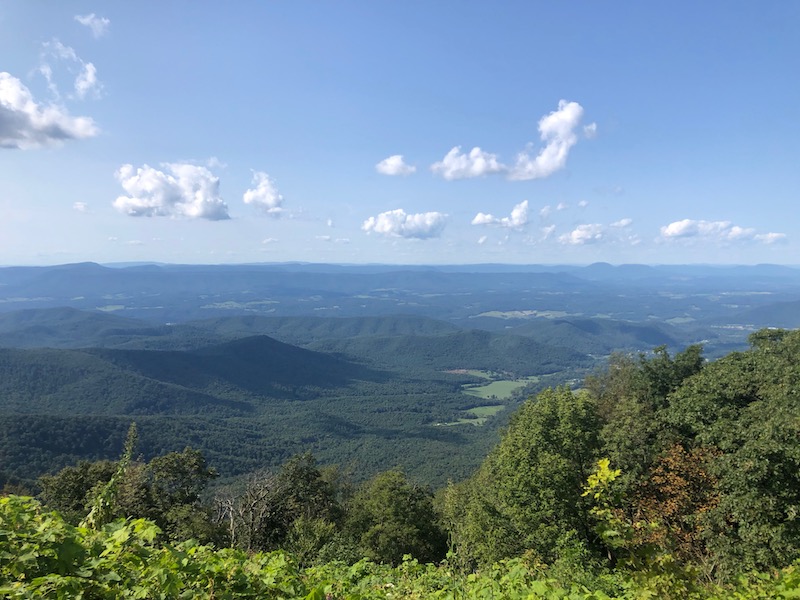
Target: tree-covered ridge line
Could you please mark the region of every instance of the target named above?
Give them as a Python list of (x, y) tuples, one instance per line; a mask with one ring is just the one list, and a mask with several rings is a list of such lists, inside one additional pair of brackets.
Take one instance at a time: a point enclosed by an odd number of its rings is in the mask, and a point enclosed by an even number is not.
[[(31, 480), (81, 459), (111, 459), (118, 455), (127, 425), (133, 418), (141, 423), (142, 452), (149, 458), (185, 447), (187, 441), (204, 453), (229, 478), (266, 466), (278, 466), (290, 456), (310, 448), (324, 461), (350, 465), (368, 475), (398, 465), (440, 486), (453, 476), (462, 477), (475, 468), (493, 440), (502, 417), (490, 419), (481, 431), (434, 427), (435, 423), (459, 422), (475, 404), (473, 398), (463, 393), (461, 386), (473, 377), (443, 372), (456, 367), (542, 373), (561, 372), (560, 381), (591, 362), (585, 355), (523, 338), (478, 331), (467, 332), (427, 318), (405, 317), (354, 319), (277, 319), (243, 317), (212, 322), (207, 330), (196, 326), (164, 326), (165, 332), (180, 330), (188, 347), (182, 350), (117, 348), (0, 348), (0, 470), (12, 478)], [(6, 333), (17, 326), (45, 328), (51, 338), (61, 322), (67, 336), (73, 326), (92, 337), (97, 331), (112, 332), (107, 340), (122, 336), (120, 318), (60, 309), (5, 315)], [(316, 341), (323, 351), (292, 345), (256, 332), (275, 326), (302, 336), (329, 335), (358, 336)], [(153, 339), (150, 325), (142, 336), (129, 341)]]
[[(800, 290), (800, 269), (770, 265), (746, 267), (655, 266), (636, 265), (542, 266), (479, 265), (452, 267), (298, 265), (146, 265), (111, 268), (90, 264), (49, 266), (0, 268), (0, 313), (36, 309), (61, 310), (65, 307), (106, 313), (105, 325), (94, 327), (95, 345), (126, 344), (123, 334), (115, 336), (114, 329), (127, 330), (128, 342), (136, 346), (159, 338), (163, 348), (179, 349), (190, 340), (167, 329), (165, 323), (207, 322), (232, 317), (308, 318), (332, 315), (339, 318), (382, 318), (400, 314), (438, 320), (452, 326), (500, 331), (516, 327), (543, 344), (554, 337), (570, 341), (569, 348), (596, 354), (601, 347), (643, 349), (639, 344), (645, 340), (675, 348), (706, 339), (709, 355), (718, 356), (731, 347), (742, 348), (748, 332), (762, 326), (800, 327), (800, 317), (795, 308)], [(48, 323), (29, 324), (24, 335), (6, 330), (0, 317), (0, 344), (5, 336), (11, 345), (27, 345), (35, 337), (40, 344), (73, 346), (76, 338), (48, 329)], [(289, 322), (280, 332), (261, 332), (297, 344), (304, 334)], [(556, 318), (568, 321), (567, 327), (551, 328), (540, 337), (526, 326), (539, 321), (544, 325)], [(602, 336), (589, 333), (583, 326), (587, 320), (599, 327), (613, 323)], [(61, 316), (80, 332), (79, 319), (65, 313)], [(315, 332), (325, 338), (342, 332), (325, 332), (326, 324)], [(132, 317), (149, 321), (146, 327), (125, 320)], [(188, 337), (201, 338), (207, 334), (202, 326)], [(639, 332), (627, 329), (632, 323), (642, 328)]]

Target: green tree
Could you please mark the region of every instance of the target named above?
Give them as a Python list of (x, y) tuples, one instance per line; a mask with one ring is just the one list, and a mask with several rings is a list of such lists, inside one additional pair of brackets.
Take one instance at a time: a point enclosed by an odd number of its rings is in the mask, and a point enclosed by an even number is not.
[(745, 352), (733, 353), (708, 365), (701, 373), (685, 381), (673, 396), (666, 419), (681, 436), (688, 447), (701, 447), (711, 450), (706, 466), (717, 482), (715, 491), (719, 499), (712, 508), (691, 516), (701, 524), (713, 567), (724, 574), (783, 566), (800, 556), (800, 399), (800, 331), (763, 330), (751, 336), (751, 348)]
[(451, 528), (452, 540), (458, 552), (469, 560), (484, 564), (530, 552), (547, 562), (557, 559), (557, 547), (564, 536), (574, 535), (587, 542), (594, 538), (587, 500), (582, 496), (583, 486), (597, 459), (599, 424), (596, 403), (590, 394), (563, 388), (546, 390), (524, 404), (513, 417), (502, 439), (469, 483), (451, 488), (444, 502), (446, 521)]
[(364, 555), (372, 560), (398, 565), (402, 560), (404, 555), (409, 554), (423, 562), (442, 560), (446, 549), (446, 537), (438, 525), (431, 494), (428, 490), (410, 482), (401, 471), (393, 470), (379, 474), (358, 489), (347, 507), (347, 529), (359, 545)]

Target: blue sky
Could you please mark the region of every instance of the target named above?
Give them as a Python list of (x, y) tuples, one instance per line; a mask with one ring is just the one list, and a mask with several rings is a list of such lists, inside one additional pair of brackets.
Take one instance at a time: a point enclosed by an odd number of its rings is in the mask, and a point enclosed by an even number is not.
[(416, 264), (503, 263), (800, 263), (800, 118), (800, 2), (487, 2), (459, 1), (95, 2), (0, 0), (0, 264), (139, 261), (229, 263), (289, 261)]

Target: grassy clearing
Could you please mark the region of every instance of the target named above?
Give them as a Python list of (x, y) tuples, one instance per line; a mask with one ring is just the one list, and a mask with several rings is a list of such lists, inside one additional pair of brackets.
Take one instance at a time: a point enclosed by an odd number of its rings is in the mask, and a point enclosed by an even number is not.
[(488, 405), (486, 406), (480, 406), (472, 408), (466, 411), (467, 412), (479, 418), (485, 418), (490, 417), (495, 415), (504, 409), (506, 405)]
[(461, 386), (464, 393), (484, 399), (495, 398), (499, 400), (510, 398), (514, 391), (532, 382), (538, 381), (538, 377), (529, 377), (524, 379), (512, 380), (505, 380), (493, 381), (485, 385), (479, 386)]

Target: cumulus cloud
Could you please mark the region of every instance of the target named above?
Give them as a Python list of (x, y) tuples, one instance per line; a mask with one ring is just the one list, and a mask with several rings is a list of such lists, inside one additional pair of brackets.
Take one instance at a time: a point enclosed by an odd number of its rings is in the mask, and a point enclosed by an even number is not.
[(765, 234), (758, 234), (754, 228), (747, 228), (732, 224), (730, 221), (712, 221), (685, 219), (660, 227), (661, 238), (665, 240), (693, 239), (700, 239), (735, 242), (740, 241), (756, 241), (769, 244), (784, 239), (786, 234), (772, 232)]
[(41, 45), (43, 49), (41, 59), (41, 63), (38, 70), (47, 82), (48, 88), (56, 99), (60, 99), (60, 91), (55, 79), (53, 67), (50, 63), (51, 59), (66, 64), (65, 69), (74, 78), (73, 87), (77, 98), (83, 99), (90, 94), (98, 98), (101, 94), (102, 86), (97, 76), (97, 70), (93, 63), (84, 61), (80, 58), (72, 47), (65, 45), (55, 38)]
[(431, 165), (431, 171), (447, 180), (453, 180), (478, 177), (506, 171), (507, 167), (499, 162), (496, 155), (485, 152), (478, 147), (474, 147), (468, 154), (462, 153), (460, 145), (451, 149), (442, 160)]
[(98, 38), (106, 34), (110, 25), (110, 19), (103, 17), (98, 17), (93, 13), (86, 15), (78, 15), (74, 16), (74, 20), (90, 29), (94, 37)]
[(540, 136), (545, 145), (536, 156), (531, 156), (526, 150), (517, 155), (516, 163), (509, 173), (509, 178), (513, 180), (529, 180), (547, 177), (565, 166), (570, 149), (578, 142), (578, 136), (575, 131), (578, 126), (583, 115), (583, 107), (576, 102), (568, 102), (562, 99), (558, 105), (558, 109), (541, 118), (538, 125)]
[(596, 137), (597, 133), (597, 124), (593, 122), (593, 123), (587, 125), (583, 127), (584, 135), (587, 139), (592, 139)]
[(578, 202), (578, 207), (581, 208), (586, 208), (589, 204), (589, 202), (585, 200), (582, 200)]
[(72, 206), (73, 210), (77, 211), (78, 212), (85, 213), (89, 211), (89, 207), (87, 203), (83, 202), (74, 202)]
[(368, 233), (374, 233), (392, 237), (423, 239), (438, 237), (441, 233), (445, 225), (447, 215), (437, 212), (431, 212), (412, 214), (408, 214), (402, 209), (397, 209), (381, 213), (375, 217), (371, 217), (362, 223), (362, 230)]
[(488, 239), (488, 236), (484, 235), (477, 240), (477, 243), (480, 245), (484, 245)]
[(594, 243), (604, 240), (605, 236), (605, 228), (600, 224), (580, 224), (573, 231), (561, 235), (558, 239), (562, 244), (575, 245), (582, 245)]
[(53, 145), (68, 140), (89, 138), (97, 135), (100, 131), (90, 117), (72, 117), (65, 108), (54, 105), (45, 106), (36, 102), (28, 88), (7, 72), (0, 72), (0, 147), (5, 148), (27, 149)]
[(410, 175), (416, 171), (416, 167), (406, 164), (404, 161), (403, 155), (393, 155), (384, 159), (375, 165), (375, 168), (378, 173), (391, 176), (404, 175)]
[(252, 204), (258, 207), (271, 216), (279, 216), (283, 211), (282, 205), (284, 198), (278, 191), (274, 182), (267, 173), (259, 171), (254, 171), (252, 180), (252, 184), (256, 187), (247, 190), (243, 195), (243, 201), (247, 204)]
[(128, 163), (120, 167), (115, 176), (129, 196), (119, 196), (113, 203), (114, 207), (121, 212), (130, 216), (162, 216), (196, 218), (215, 220), (229, 219), (228, 208), (219, 193), (219, 179), (204, 167), (185, 163), (168, 163), (162, 165), (163, 171), (146, 165), (136, 169)]
[(490, 214), (480, 212), (472, 219), (472, 225), (493, 225), (515, 229), (522, 229), (528, 222), (528, 201), (526, 200), (514, 206), (509, 217), (498, 218)]

